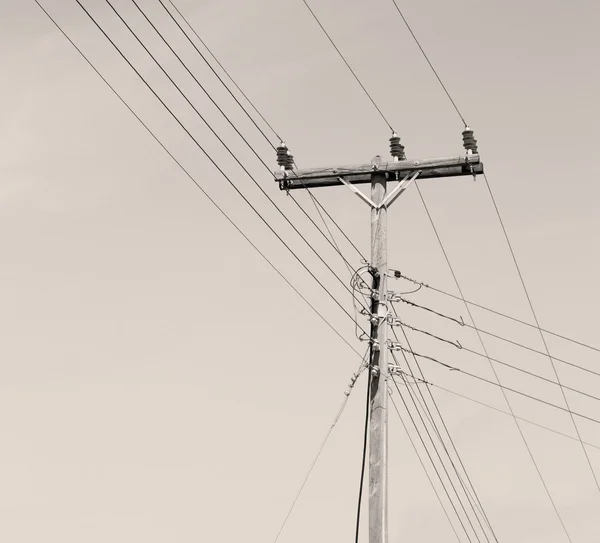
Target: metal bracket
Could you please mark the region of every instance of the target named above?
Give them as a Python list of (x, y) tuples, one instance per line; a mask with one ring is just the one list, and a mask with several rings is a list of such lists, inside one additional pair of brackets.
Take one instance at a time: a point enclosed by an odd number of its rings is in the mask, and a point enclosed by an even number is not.
[(344, 184), (353, 192), (362, 199), (373, 208), (377, 208), (376, 204), (361, 191), (358, 189), (352, 184), (347, 181), (342, 177), (338, 177), (339, 180)]
[(391, 191), (377, 208), (378, 209), (381, 207), (388, 207), (407, 189), (418, 176), (422, 172), (419, 170), (414, 173), (412, 177), (408, 179), (411, 172), (407, 173), (403, 180)]
[(421, 169), (412, 174), (412, 172), (408, 172), (395, 188), (391, 191), (381, 203), (377, 205), (368, 197), (351, 183), (344, 179), (343, 177), (339, 176), (338, 179), (372, 208), (378, 210), (383, 207), (387, 207), (390, 205), (408, 188), (421, 172)]

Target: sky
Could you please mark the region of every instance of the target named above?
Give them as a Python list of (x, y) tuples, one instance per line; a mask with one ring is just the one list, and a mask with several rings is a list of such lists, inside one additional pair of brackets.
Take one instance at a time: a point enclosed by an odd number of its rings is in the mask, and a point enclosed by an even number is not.
[[(283, 280), (214, 207), (87, 64), (32, 0), (0, 0), (0, 245), (2, 252), (0, 291), (0, 539), (14, 543), (51, 542), (273, 541), (335, 416), (360, 359)], [(600, 7), (597, 2), (426, 0), (398, 3), (477, 138), (485, 168), (542, 328), (598, 346), (596, 310), (600, 305), (596, 166), (600, 80), (597, 66)], [(300, 0), (175, 1), (176, 5), (290, 148), (300, 168), (369, 162), (377, 154), (387, 157), (390, 132)], [(409, 157), (453, 156), (462, 153), (461, 122), (389, 0), (323, 0), (310, 5), (401, 138)], [(180, 162), (262, 252), (360, 353), (367, 346), (355, 339), (352, 322), (287, 251), (135, 75), (74, 0), (41, 0), (42, 5)], [(499, 541), (561, 543), (568, 541), (511, 417), (432, 386), (433, 393)], [(422, 180), (420, 187), (466, 298), (531, 323), (532, 316), (483, 179), (461, 178)], [(362, 374), (279, 539), (280, 543), (354, 538), (366, 387)], [(81, 0), (208, 153), (349, 312), (352, 298), (287, 224), (149, 58), (103, 0)], [(407, 390), (392, 395), (409, 427), (408, 437), (395, 412), (390, 411), (389, 542), (456, 540), (408, 438), (419, 439), (402, 406)], [(522, 430), (573, 543), (593, 543), (600, 539), (600, 494), (579, 443), (523, 421)], [(306, 219), (152, 31), (130, 0), (113, 2), (246, 169), (346, 283), (350, 275), (339, 257)], [(389, 209), (389, 265), (411, 277), (456, 295), (456, 287), (414, 186)], [(276, 169), (275, 154), (167, 16), (157, 0), (138, 2), (271, 170)], [(315, 195), (364, 254), (369, 255), (369, 209), (343, 186), (316, 190)], [(423, 359), (421, 366), (429, 382), (507, 411), (500, 389)], [(490, 380), (494, 376), (487, 361), (415, 332), (409, 336), (415, 350)], [(408, 323), (480, 351), (472, 331), (421, 310), (399, 308)], [(567, 413), (508, 392), (515, 414), (572, 436), (575, 430)], [(554, 380), (549, 358), (486, 337), (489, 355)], [(474, 309), (476, 325), (539, 350), (544, 349), (537, 330)], [(561, 406), (565, 404), (558, 387), (496, 364), (501, 383)], [(597, 370), (599, 353), (546, 335), (552, 355)], [(468, 317), (460, 302), (423, 288), (410, 299), (446, 315)], [(600, 384), (598, 376), (556, 362), (562, 383), (593, 395)], [(600, 474), (600, 426), (588, 420), (576, 419), (593, 467)], [(600, 420), (598, 401), (566, 391), (572, 410)], [(333, 231), (354, 268), (362, 264), (353, 249)], [(318, 217), (307, 193), (294, 194), (316, 221)], [(367, 515), (362, 516), (361, 541), (367, 541)], [(390, 280), (390, 288), (409, 289), (405, 282)]]

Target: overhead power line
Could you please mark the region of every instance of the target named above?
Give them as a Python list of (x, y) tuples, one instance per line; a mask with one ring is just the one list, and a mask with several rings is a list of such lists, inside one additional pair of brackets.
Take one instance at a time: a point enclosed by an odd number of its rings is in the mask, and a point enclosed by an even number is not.
[[(408, 405), (401, 392), (393, 375), (390, 375), (391, 379), (406, 410), (422, 445), (426, 452), (432, 466), (452, 507), (462, 529), (468, 541), (473, 543), (472, 537), (459, 512), (454, 500), (451, 496), (449, 491), (440, 472), (437, 467), (429, 447), (426, 443), (417, 423), (410, 410)], [(447, 470), (445, 465), (442, 461), (436, 446), (426, 426), (425, 429), (436, 453), (448, 480), (466, 517), (468, 523), (469, 523), (477, 541), (481, 541), (480, 540), (472, 525), (470, 518), (467, 513), (461, 498), (457, 491)], [(416, 412), (420, 415), (420, 410)]]
[(597, 424), (600, 424), (600, 420), (584, 414), (573, 411), (519, 390), (508, 387), (497, 382), (492, 381), (457, 367), (438, 360), (432, 357), (420, 354), (416, 352), (406, 349), (405, 351), (418, 357), (432, 361), (446, 368), (487, 383), (497, 387), (504, 391), (509, 391), (557, 409), (564, 412), (571, 413), (575, 416), (588, 420)]
[[(476, 331), (478, 338), (495, 378), (496, 382), (488, 381), (496, 385), (500, 388), (505, 401), (509, 410), (513, 415), (513, 419), (523, 443), (542, 484), (542, 485), (568, 540), (572, 543), (570, 535), (547, 485), (547, 484), (519, 423), (515, 416), (514, 411), (506, 393), (505, 387), (501, 383), (499, 376), (492, 362), (480, 332)], [(461, 287), (455, 272), (445, 249), (425, 200), (418, 184), (415, 181), (415, 186), (425, 210), (437, 240), (453, 279), (473, 326), (477, 327), (469, 305), (464, 302), (465, 298)]]
[[(537, 326), (526, 321), (521, 320), (515, 317), (490, 308), (472, 301), (464, 300), (460, 297), (425, 283), (408, 277), (398, 272), (400, 277), (420, 287), (425, 288), (475, 307), (529, 327), (538, 330)], [(600, 348), (582, 342), (543, 328), (538, 328), (543, 332), (567, 341), (600, 353)]]
[[(227, 146), (175, 82), (124, 19), (111, 4), (110, 0), (106, 0), (114, 12), (133, 35), (138, 42), (188, 103), (243, 170), (280, 214), (310, 248), (313, 252), (351, 295), (353, 294), (346, 284), (333, 270), (310, 243), (304, 237), (286, 215), (260, 185), (244, 166), (238, 158)], [(272, 175), (270, 168), (247, 140), (240, 132), (230, 119), (216, 102), (190, 69), (138, 4), (136, 0), (132, 0), (135, 6), (155, 32), (169, 49), (192, 78), (246, 145), (261, 163), (270, 175)], [(340, 256), (347, 266), (351, 266), (339, 249), (321, 229), (298, 201), (292, 195), (292, 200), (318, 231)], [(180, 30), (185, 33), (175, 19), (169, 14)], [(229, 90), (220, 77), (220, 82)], [(206, 59), (202, 57), (207, 64), (212, 68)], [(239, 106), (247, 113), (238, 101)]]
[(325, 35), (353, 76), (381, 117), (393, 133), (394, 131), (392, 126), (358, 76), (344, 56), (320, 21), (319, 19), (306, 0), (301, 0), (304, 4)]
[(463, 116), (442, 80), (429, 58), (407, 20), (400, 8), (396, 0), (392, 0), (393, 3), (397, 11), (424, 57), (452, 105), (461, 119), (465, 127), (468, 126)]
[(403, 427), (414, 451), (425, 473), (428, 480), (445, 515), (458, 542), (461, 543), (459, 535), (450, 518), (450, 516), (430, 475), (411, 435), (405, 422), (404, 421), (396, 404), (392, 394), (390, 392), (389, 396), (394, 408)]
[[(482, 530), (485, 534), (485, 530), (481, 524), (478, 513), (474, 504), (476, 503), (478, 508), (495, 540), (498, 541), (495, 533), (476, 490), (471, 480), (464, 464), (435, 399), (430, 389), (427, 390), (439, 418), (464, 474), (469, 485), (469, 490), (453, 460), (435, 420), (421, 389), (417, 388), (419, 394), (432, 425), (456, 475), (474, 512)], [(410, 375), (415, 379), (418, 379), (404, 351), (402, 351), (405, 362)], [(401, 325), (400, 328), (410, 351), (412, 351), (412, 347), (404, 326)], [(422, 380), (425, 379), (421, 366), (416, 356), (413, 353), (413, 358)], [(392, 327), (392, 332), (397, 341), (399, 340), (396, 330)], [(399, 316), (394, 305), (392, 303), (392, 309), (397, 318)], [(392, 356), (397, 365), (400, 365), (393, 351)]]
[(166, 146), (125, 100), (120, 94), (99, 71), (83, 52), (66, 33), (59, 24), (41, 4), (38, 0), (34, 0), (37, 5), (86, 62), (94, 71), (121, 102), (167, 154), (220, 213), (283, 280), (342, 341), (360, 357), (362, 356), (348, 341), (310, 302), (287, 278), (251, 240), (243, 231), (206, 191), (181, 163), (169, 150)]
[[(349, 294), (353, 295), (352, 291), (299, 230), (290, 219), (267, 193), (230, 148), (216, 132), (164, 68), (112, 4), (110, 0), (105, 0), (120, 20), (173, 85), (207, 127), (260, 191), (317, 257), (326, 267)], [(244, 142), (248, 146), (263, 165), (270, 171), (266, 164), (213, 99), (162, 35), (146, 15), (140, 8), (136, 1), (132, 0), (134, 4), (147, 21), (157, 33), (203, 91)], [(122, 55), (132, 67), (133, 66), (126, 57)], [(108, 37), (102, 28), (103, 34)], [(146, 85), (153, 91), (150, 85)]]
[[(284, 141), (275, 131), (264, 116), (247, 96), (225, 68), (208, 47), (198, 33), (171, 0), (169, 0), (170, 5), (172, 6), (200, 42), (207, 50), (213, 59), (224, 72), (234, 85), (280, 141)], [(248, 112), (237, 99), (229, 87), (218, 74), (202, 52), (199, 49), (188, 34), (179, 23), (162, 0), (159, 0), (160, 4), (178, 28), (209, 68), (247, 116), (256, 124)], [(323, 210), (333, 223), (355, 249), (362, 258), (364, 258), (360, 252), (335, 220), (319, 201), (313, 193), (304, 185), (320, 215), (319, 207)], [(330, 232), (333, 244), (329, 239), (321, 230), (321, 233), (332, 246), (348, 266), (350, 266)], [(314, 226), (320, 229), (293, 196), (290, 194), (293, 200)], [(268, 142), (274, 148), (270, 141), (257, 125), (258, 129)], [(180, 58), (174, 53), (187, 70), (190, 71)], [(266, 167), (270, 174), (272, 173), (267, 165), (261, 160), (262, 164)], [(330, 230), (322, 217), (321, 217), (327, 229)], [(158, 34), (162, 37), (156, 28)]]
[(281, 534), (287, 523), (306, 485), (332, 433), (347, 405), (350, 395), (361, 372), (367, 365), (368, 350), (367, 350), (356, 373), (353, 376), (348, 389), (345, 394), (345, 397), (317, 452), (303, 480), (301, 485), (290, 506), (275, 538), (273, 543), (277, 543)]
[[(425, 385), (436, 388), (453, 395), (470, 401), (493, 410), (511, 417), (511, 413), (495, 407), (487, 403), (483, 402), (449, 389), (428, 381), (420, 380)], [(567, 434), (525, 418), (517, 416), (519, 420), (523, 421), (561, 436), (575, 441), (579, 441), (577, 437), (574, 437)], [(600, 446), (587, 442), (585, 442), (586, 445), (600, 450)]]
[(77, 3), (132, 69), (162, 105), (182, 128), (211, 163), (236, 192), (283, 245), (344, 313), (355, 323), (355, 319), (310, 269), (304, 262), (272, 227), (269, 223), (252, 204), (229, 177), (206, 151), (186, 127), (173, 112), (123, 53), (82, 4), (79, 0), (76, 0)]
[[(489, 182), (487, 177), (484, 173), (484, 179), (499, 222), (506, 241), (520, 281), (534, 320), (542, 341), (544, 348), (550, 362), (558, 384), (561, 382), (557, 369), (543, 333), (527, 287), (510, 240), (497, 204)], [(597, 488), (600, 492), (600, 483), (597, 477), (586, 448), (581, 437), (580, 431), (572, 414), (571, 415), (571, 420), (579, 440), (583, 452)], [(561, 385), (561, 393), (566, 406), (570, 410), (570, 405), (564, 388)]]
[(75, 0), (78, 4), (101, 32), (108, 40), (146, 86), (181, 127), (205, 156), (226, 180), (235, 191), (253, 211), (259, 218), (292, 255), (320, 286), (344, 313), (355, 323), (355, 319), (337, 299), (314, 274), (303, 261), (291, 248), (252, 204), (229, 177), (206, 151), (187, 128), (173, 112), (134, 66), (97, 22), (95, 19), (81, 3), (80, 0)]
[[(240, 87), (225, 67), (221, 63), (197, 32), (186, 17), (185, 17), (172, 0), (168, 0), (170, 4), (203, 46), (208, 52), (212, 58), (223, 71), (236, 88), (267, 126), (279, 141), (283, 141), (277, 132)], [(186, 32), (181, 29), (190, 42), (202, 57), (205, 58), (188, 36)], [(177, 23), (171, 12), (167, 9), (162, 0), (159, 0), (160, 3), (170, 16)], [(221, 81), (226, 88), (228, 87)], [(271, 142), (267, 137), (267, 141)], [(209, 66), (211, 65), (207, 62), (206, 62)]]

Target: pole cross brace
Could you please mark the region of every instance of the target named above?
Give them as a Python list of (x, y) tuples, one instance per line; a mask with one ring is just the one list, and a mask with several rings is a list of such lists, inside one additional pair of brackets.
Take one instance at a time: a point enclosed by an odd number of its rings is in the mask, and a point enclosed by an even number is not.
[[(408, 172), (398, 184), (384, 199), (379, 205), (375, 204), (371, 199), (349, 182), (342, 177), (338, 177), (338, 179), (360, 198), (368, 204), (373, 209), (378, 210), (384, 207), (388, 207), (408, 188), (421, 172), (420, 170), (413, 172)], [(413, 174), (411, 178), (411, 173)]]

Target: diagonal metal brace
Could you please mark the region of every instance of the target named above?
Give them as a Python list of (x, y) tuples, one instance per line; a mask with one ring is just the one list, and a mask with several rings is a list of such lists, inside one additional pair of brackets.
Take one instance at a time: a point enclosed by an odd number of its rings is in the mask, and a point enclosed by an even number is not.
[(388, 207), (407, 189), (418, 176), (422, 172), (419, 170), (414, 173), (409, 179), (411, 172), (407, 173), (405, 177), (399, 183), (385, 198), (377, 208), (378, 209), (381, 207)]
[(373, 208), (377, 209), (378, 207), (374, 202), (352, 184), (347, 181), (342, 177), (337, 178), (344, 184), (353, 192), (362, 199)]
[(421, 172), (420, 169), (410, 177), (412, 172), (408, 172), (395, 188), (393, 189), (379, 205), (376, 204), (368, 197), (351, 183), (340, 176), (338, 179), (372, 208), (377, 210), (383, 207), (389, 206), (399, 196), (405, 191)]

